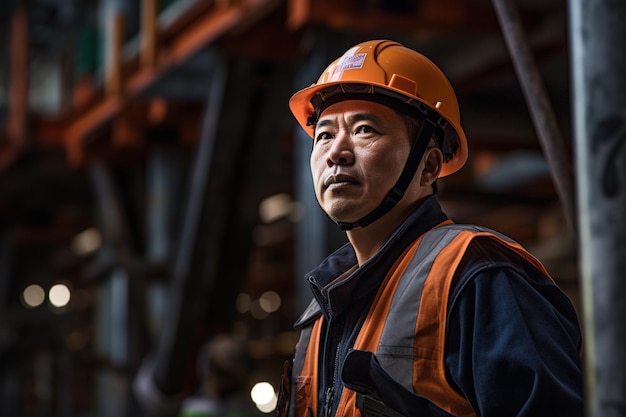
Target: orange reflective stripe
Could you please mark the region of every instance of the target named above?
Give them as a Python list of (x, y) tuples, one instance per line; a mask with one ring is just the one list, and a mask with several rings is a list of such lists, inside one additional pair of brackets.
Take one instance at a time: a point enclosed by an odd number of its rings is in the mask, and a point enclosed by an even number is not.
[(307, 407), (311, 409), (313, 416), (317, 416), (318, 390), (318, 373), (317, 368), (318, 364), (320, 335), (324, 316), (320, 316), (314, 323), (306, 350), (306, 354), (302, 369), (295, 382), (296, 387), (295, 402), (295, 417), (308, 417)]
[(417, 359), (414, 365), (414, 380), (413, 385), (416, 392), (428, 398), (440, 407), (456, 416), (463, 417), (476, 416), (465, 398), (455, 391), (448, 383), (446, 378), (444, 356), (448, 298), (452, 281), (459, 263), (464, 255), (469, 244), (474, 238), (482, 236), (495, 239), (521, 256), (549, 277), (550, 276), (541, 263), (515, 242), (486, 231), (463, 230), (440, 253), (433, 264), (429, 278), (425, 281), (415, 330), (416, 340), (420, 340), (420, 346), (427, 346), (428, 349), (417, 347)]

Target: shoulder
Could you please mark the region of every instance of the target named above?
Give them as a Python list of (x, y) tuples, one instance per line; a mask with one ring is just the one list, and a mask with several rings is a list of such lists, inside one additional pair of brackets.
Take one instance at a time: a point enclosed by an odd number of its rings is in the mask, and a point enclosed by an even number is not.
[(458, 266), (455, 278), (455, 288), (462, 288), (469, 281), (482, 274), (492, 275), (496, 272), (500, 275), (525, 279), (530, 285), (554, 285), (553, 281), (540, 262), (520, 246), (514, 247), (507, 244), (496, 236), (478, 235), (469, 242)]
[(512, 268), (523, 274), (536, 276), (549, 277), (540, 261), (538, 260), (513, 239), (492, 229), (473, 225), (451, 224), (433, 229), (424, 235), (423, 240), (420, 246), (424, 253), (433, 253), (437, 256), (444, 251), (448, 253), (447, 259), (456, 259), (454, 266), (458, 275), (469, 276), (481, 270), (492, 268)]
[(531, 254), (513, 239), (494, 230), (478, 226), (453, 224), (434, 229), (424, 237), (427, 246), (432, 250), (439, 247), (435, 252), (441, 251), (444, 246), (453, 255), (448, 257), (457, 259), (454, 265), (455, 271), (450, 290), (449, 300), (453, 300), (468, 285), (479, 279), (482, 287), (497, 284), (491, 280), (496, 277), (522, 281), (526, 284), (537, 288), (544, 287), (550, 287), (556, 289), (556, 285), (540, 261)]
[(513, 250), (497, 240), (480, 236), (470, 242), (456, 272), (450, 293), (448, 305), (449, 318), (459, 314), (462, 316), (467, 315), (469, 310), (482, 310), (486, 302), (490, 307), (479, 314), (489, 314), (489, 310), (507, 321), (514, 320), (515, 316), (520, 315), (529, 317), (540, 316), (551, 316), (571, 330), (571, 334), (576, 334), (578, 330), (577, 314), (569, 298), (559, 287), (533, 256), (518, 250)]

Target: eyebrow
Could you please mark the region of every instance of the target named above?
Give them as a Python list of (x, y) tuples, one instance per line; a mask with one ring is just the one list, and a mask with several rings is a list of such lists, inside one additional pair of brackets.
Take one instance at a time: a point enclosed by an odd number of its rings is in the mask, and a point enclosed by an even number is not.
[[(359, 112), (349, 116), (348, 121), (350, 123), (355, 123), (361, 121), (371, 121), (375, 123), (380, 123), (381, 117), (376, 115), (371, 112)], [(330, 119), (322, 119), (316, 124), (315, 128), (316, 130), (322, 127), (336, 124), (334, 120)]]

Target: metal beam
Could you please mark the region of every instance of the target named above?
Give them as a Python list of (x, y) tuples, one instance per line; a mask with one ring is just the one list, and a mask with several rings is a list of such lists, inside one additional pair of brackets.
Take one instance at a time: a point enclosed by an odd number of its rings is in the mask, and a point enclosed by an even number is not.
[(567, 220), (572, 229), (576, 231), (575, 197), (574, 180), (570, 153), (560, 132), (554, 111), (548, 97), (539, 71), (533, 58), (531, 49), (526, 39), (519, 14), (512, 0), (493, 0), (493, 4), (520, 83), (536, 130), (543, 150), (550, 167), (553, 180)]
[(224, 8), (216, 8), (197, 19), (191, 24), (187, 26), (166, 45), (159, 45), (157, 64), (150, 66), (133, 66), (121, 75), (119, 90), (123, 92), (123, 96), (113, 95), (95, 96), (91, 106), (87, 106), (83, 109), (75, 109), (76, 114), (72, 117), (63, 131), (63, 137), (66, 144), (71, 163), (80, 163), (82, 159), (82, 147), (86, 138), (98, 129), (106, 125), (115, 117), (122, 112), (128, 102), (138, 97), (159, 80), (168, 71), (182, 64), (192, 56), (219, 38), (257, 19), (280, 3), (276, 0), (244, 0)]

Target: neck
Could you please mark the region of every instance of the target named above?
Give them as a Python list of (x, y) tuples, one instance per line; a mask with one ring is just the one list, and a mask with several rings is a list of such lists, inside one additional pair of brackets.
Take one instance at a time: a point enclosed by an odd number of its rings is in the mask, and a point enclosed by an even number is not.
[(359, 266), (374, 256), (384, 243), (391, 235), (421, 203), (422, 199), (408, 206), (399, 205), (387, 214), (369, 225), (365, 227), (358, 227), (346, 232), (348, 239), (354, 248), (357, 260)]

